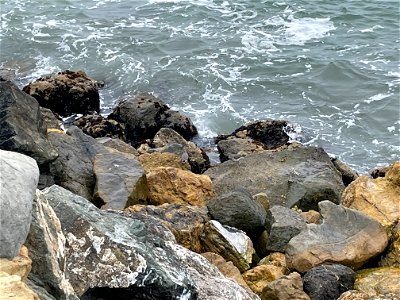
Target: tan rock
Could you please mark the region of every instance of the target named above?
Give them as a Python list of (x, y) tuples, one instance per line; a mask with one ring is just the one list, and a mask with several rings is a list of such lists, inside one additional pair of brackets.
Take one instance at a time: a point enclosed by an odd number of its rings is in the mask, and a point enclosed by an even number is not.
[(9, 274), (10, 275), (16, 275), (20, 276), (25, 281), (32, 267), (32, 262), (28, 255), (28, 249), (24, 246), (22, 246), (19, 255), (11, 260), (4, 258), (0, 258), (0, 272), (4, 272)]
[(377, 220), (386, 228), (392, 226), (400, 217), (400, 161), (393, 164), (386, 174), (386, 176), (373, 179), (366, 176), (362, 176), (357, 179), (348, 186), (343, 193), (341, 203), (344, 206), (358, 210)]
[(160, 167), (153, 170), (147, 174), (147, 181), (150, 192), (149, 193), (151, 204), (157, 205), (166, 203), (187, 204), (198, 206), (205, 206), (207, 201), (211, 199), (214, 195), (214, 189), (210, 178), (206, 175), (198, 175), (188, 171), (170, 167)]
[(171, 153), (163, 153), (155, 152), (153, 153), (145, 153), (139, 156), (138, 159), (147, 173), (159, 167), (172, 167), (183, 170), (190, 170), (190, 164), (183, 162), (179, 156), (175, 154)]
[(21, 281), (21, 277), (17, 275), (9, 275), (8, 273), (0, 271), (0, 299), (26, 300), (40, 300), (36, 293), (33, 292), (25, 283)]
[(284, 275), (286, 275), (290, 273), (290, 271), (287, 266), (285, 254), (278, 252), (274, 252), (263, 258), (258, 264), (259, 265), (270, 265), (274, 266), (279, 267)]
[(270, 204), (267, 195), (264, 193), (258, 193), (254, 195), (253, 194), (253, 199), (260, 203), (265, 209), (266, 210), (268, 210), (270, 208)]
[(286, 276), (283, 276), (276, 280), (268, 284), (264, 289), (261, 295), (261, 300), (294, 300), (292, 299), (301, 300), (310, 300), (310, 298), (303, 290), (303, 285), (301, 277), (299, 273), (294, 272)]
[(382, 267), (386, 266), (391, 267), (396, 267), (400, 268), (400, 223), (399, 221), (391, 231), (390, 236), (389, 245), (387, 249), (378, 264)]
[(371, 300), (371, 299), (367, 294), (354, 290), (350, 290), (345, 292), (337, 299), (340, 300)]
[(383, 268), (367, 269), (358, 271), (355, 280), (354, 289), (366, 294), (370, 297), (369, 299), (377, 296), (381, 299), (400, 299), (400, 268), (390, 267), (381, 267)]
[(319, 224), (321, 217), (320, 213), (314, 210), (308, 210), (310, 211), (300, 213), (301, 217), (302, 217), (309, 223)]
[(283, 276), (282, 268), (272, 265), (259, 265), (243, 273), (243, 278), (252, 291), (259, 295), (260, 295), (265, 287), (271, 282)]

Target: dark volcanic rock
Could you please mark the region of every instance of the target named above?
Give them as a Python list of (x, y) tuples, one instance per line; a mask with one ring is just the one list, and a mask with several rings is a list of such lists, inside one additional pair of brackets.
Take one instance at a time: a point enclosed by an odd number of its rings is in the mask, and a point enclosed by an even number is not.
[(173, 129), (183, 136), (185, 139), (189, 139), (197, 134), (197, 129), (188, 118), (176, 111), (171, 110), (168, 106), (159, 99), (149, 94), (140, 94), (134, 97), (130, 97), (123, 100), (114, 108), (112, 113), (107, 117), (110, 119), (115, 120), (124, 125), (126, 130), (125, 132), (127, 141), (135, 144), (147, 139), (153, 138), (157, 131), (164, 127)]
[(114, 120), (105, 118), (100, 115), (86, 115), (88, 116), (83, 116), (74, 122), (73, 124), (82, 129), (84, 133), (91, 136), (95, 138), (106, 137), (117, 138), (125, 141), (125, 129), (123, 125), (118, 122)]
[(35, 81), (24, 87), (23, 91), (32, 96), (37, 100), (42, 107), (48, 108), (59, 115), (66, 116), (76, 113), (87, 114), (100, 111), (100, 103), (98, 89), (98, 83), (89, 77), (82, 71), (73, 72), (73, 71), (66, 70), (54, 76), (42, 77)]
[(339, 298), (341, 294), (349, 290), (353, 289), (356, 273), (349, 267), (338, 264), (333, 264), (331, 265), (323, 265), (313, 268), (305, 273), (303, 277), (303, 287), (305, 292), (310, 296), (311, 300), (335, 300)]

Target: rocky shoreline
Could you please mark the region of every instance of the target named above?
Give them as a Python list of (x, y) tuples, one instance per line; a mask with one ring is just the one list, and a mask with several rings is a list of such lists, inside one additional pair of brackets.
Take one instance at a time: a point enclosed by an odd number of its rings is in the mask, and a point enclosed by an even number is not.
[[(12, 299), (247, 299), (278, 300), (301, 299), (400, 299), (400, 160), (361, 176), (339, 160), (331, 158), (322, 148), (307, 146), (289, 140), (287, 129), (291, 124), (281, 120), (262, 120), (243, 125), (232, 133), (215, 137), (221, 163), (212, 165), (206, 151), (190, 140), (197, 135), (197, 129), (189, 118), (171, 109), (161, 100), (150, 94), (143, 93), (122, 98), (107, 117), (101, 116), (98, 90), (104, 84), (92, 79), (83, 72), (64, 71), (52, 76), (43, 77), (20, 89), (13, 83), (0, 77), (0, 144), (1, 178), (0, 294)], [(83, 115), (67, 124), (61, 120), (73, 114)]]

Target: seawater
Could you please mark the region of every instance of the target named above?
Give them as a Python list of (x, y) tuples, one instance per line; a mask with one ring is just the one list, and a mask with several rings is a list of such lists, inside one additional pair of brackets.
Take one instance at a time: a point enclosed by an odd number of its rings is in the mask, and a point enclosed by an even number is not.
[(200, 131), (199, 142), (204, 144), (219, 133), (228, 133), (244, 123), (258, 119), (286, 119), (297, 125), (295, 137), (307, 144), (321, 146), (329, 153), (338, 157), (361, 173), (379, 164), (386, 164), (399, 159), (400, 153), (399, 135), (400, 127), (399, 89), (400, 82), (399, 61), (399, 2), (370, 0), (358, 1), (305, 0), (293, 1), (240, 0), (234, 1), (212, 0), (68, 0), (0, 0), (1, 20), (0, 43), (0, 67), (16, 70), (16, 83), (21, 87), (40, 76), (68, 69), (86, 71), (89, 76), (104, 81), (106, 85), (101, 91), (102, 113), (107, 114), (120, 97), (142, 91), (152, 92), (173, 108), (181, 111), (191, 118)]

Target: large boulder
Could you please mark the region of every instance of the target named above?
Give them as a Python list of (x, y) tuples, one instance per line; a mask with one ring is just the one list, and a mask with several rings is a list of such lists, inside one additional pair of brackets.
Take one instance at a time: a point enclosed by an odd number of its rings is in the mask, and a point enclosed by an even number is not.
[(315, 266), (330, 262), (342, 264), (356, 269), (360, 267), (371, 258), (381, 253), (386, 247), (388, 242), (388, 238), (385, 230), (381, 224), (375, 220), (360, 212), (337, 205), (329, 201), (323, 201), (318, 204), (323, 220), (321, 224), (310, 224), (297, 235), (291, 239), (286, 248), (286, 256), (288, 265), (290, 269), (294, 269), (300, 272), (304, 272)]
[(123, 125), (116, 121), (111, 119), (109, 119), (97, 114), (93, 115), (89, 115), (83, 116), (73, 122), (73, 126), (74, 125), (78, 127), (81, 128), (84, 133), (91, 136), (95, 138), (106, 137), (117, 138), (125, 141), (125, 129)]
[(21, 247), (27, 237), (29, 231), (32, 215), (32, 204), (35, 197), (35, 192), (39, 178), (39, 170), (35, 160), (27, 156), (18, 153), (0, 150), (0, 164), (1, 168), (0, 175), (0, 184), (1, 188), (0, 199), (0, 222), (1, 226), (0, 235), (0, 258), (13, 258), (18, 255)]
[(19, 90), (15, 84), (7, 81), (0, 81), (0, 149), (22, 153), (34, 158), (41, 167), (56, 159), (58, 155), (46, 138), (47, 132), (47, 128), (44, 122), (38, 102), (33, 98)]
[(73, 71), (66, 70), (55, 75), (42, 77), (24, 87), (23, 91), (33, 97), (39, 102), (40, 106), (48, 108), (59, 115), (66, 116), (76, 113), (81, 114), (87, 114), (100, 111), (100, 102), (98, 88), (99, 84), (94, 80), (90, 78), (82, 71), (73, 72)]
[(185, 139), (189, 139), (197, 134), (197, 129), (187, 117), (176, 111), (171, 110), (164, 102), (150, 94), (143, 93), (136, 96), (123, 99), (113, 110), (108, 119), (116, 120), (125, 126), (125, 133), (127, 141), (135, 144), (147, 139), (153, 138), (157, 131), (164, 127), (173, 129), (183, 136)]
[(299, 146), (277, 151), (266, 151), (249, 155), (236, 161), (228, 161), (213, 167), (206, 171), (205, 174), (209, 175), (214, 183), (215, 189), (219, 195), (225, 194), (244, 186), (248, 189), (252, 195), (263, 192), (267, 195), (271, 206), (280, 205), (287, 207), (298, 206), (301, 210), (317, 209), (318, 202), (324, 200), (329, 200), (335, 203), (339, 203), (340, 195), (344, 188), (341, 177), (331, 162), (329, 157), (323, 149), (312, 147)]
[(299, 300), (310, 300), (310, 298), (303, 290), (303, 285), (301, 277), (299, 273), (293, 272), (286, 276), (283, 276), (276, 280), (268, 284), (264, 289), (261, 295), (261, 300), (290, 300), (294, 299)]

